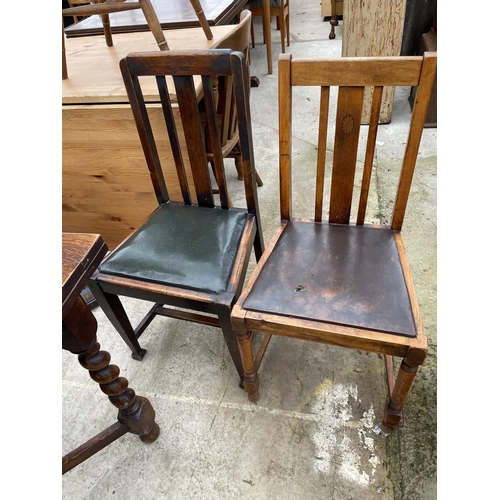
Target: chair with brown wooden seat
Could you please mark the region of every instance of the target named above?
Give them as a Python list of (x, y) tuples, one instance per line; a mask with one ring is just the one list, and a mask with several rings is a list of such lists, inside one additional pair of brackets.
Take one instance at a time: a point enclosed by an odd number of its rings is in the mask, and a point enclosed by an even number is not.
[[(99, 0), (87, 5), (83, 5), (62, 9), (62, 16), (83, 16), (100, 15), (102, 20), (106, 44), (109, 48), (113, 46), (113, 42), (109, 18), (109, 13), (120, 12), (128, 10), (142, 9), (148, 25), (154, 36), (160, 50), (164, 51), (169, 49), (168, 44), (166, 40), (158, 18), (150, 0), (140, 0), (133, 2), (128, 2), (125, 0)], [(68, 77), (65, 44), (64, 21), (63, 19), (62, 32), (62, 79), (67, 79)]]
[[(238, 177), (238, 180), (243, 180), (241, 149), (238, 132), (237, 119), (236, 99), (232, 88), (226, 85), (227, 78), (221, 75), (214, 83), (218, 90), (218, 113), (220, 122), (220, 126), (222, 145), (222, 154), (224, 158), (231, 158), (235, 160), (235, 165)], [(243, 10), (240, 15), (239, 23), (237, 28), (227, 35), (217, 43), (217, 48), (225, 48), (241, 52), (245, 55), (247, 66), (248, 75), (249, 73), (250, 32), (252, 15), (249, 10)], [(210, 153), (210, 143), (207, 141), (208, 156), (215, 175), (215, 165), (213, 159), (213, 154)], [(262, 179), (256, 170), (256, 180), (259, 187), (263, 185)]]
[[(412, 382), (427, 353), (427, 343), (401, 235), (401, 230), (428, 104), (435, 76), (437, 57), (435, 53), (427, 53), (422, 57), (308, 59), (294, 59), (289, 55), (281, 55), (278, 62), (279, 110), (280, 196), (281, 223), (232, 311), (233, 328), (237, 331), (245, 372), (244, 386), (251, 401), (257, 401), (259, 384), (250, 344), (250, 333), (256, 331), (378, 353), (385, 355), (388, 375), (389, 399), (381, 426), (383, 433), (390, 433), (401, 420), (402, 407)], [(383, 86), (419, 86), (412, 118), (390, 225), (366, 224), (365, 216)], [(301, 87), (317, 87), (320, 94), (317, 172), (314, 219), (292, 217), (292, 90)], [(365, 86), (374, 87), (359, 205), (356, 218), (350, 216)], [(338, 86), (338, 95), (328, 219), (323, 221), (323, 198), (330, 86)], [(392, 356), (403, 358), (397, 378), (393, 377)]]
[[(133, 359), (141, 360), (146, 352), (139, 344), (138, 339), (157, 314), (220, 327), (241, 380), (243, 372), (237, 341), (230, 322), (230, 311), (241, 291), (252, 249), (258, 262), (264, 247), (258, 205), (249, 104), (249, 82), (246, 62), (242, 53), (223, 49), (135, 53), (121, 60), (120, 67), (159, 206), (126, 240), (107, 256), (88, 284), (98, 303), (131, 350)], [(218, 122), (213, 77), (223, 75), (232, 80), (236, 101), (246, 203), (240, 208), (229, 207)], [(169, 137), (183, 202), (170, 201), (156, 144)], [(158, 107), (145, 104), (141, 88), (144, 78), (152, 76), (156, 79), (165, 127), (164, 133), (154, 133), (151, 123), (158, 123)], [(134, 330), (118, 295), (150, 301), (156, 303)], [(217, 200), (214, 196), (205, 144), (205, 130), (198, 105), (200, 86), (204, 94), (206, 120), (210, 143), (220, 147), (213, 147), (213, 157), (220, 193)], [(190, 186), (181, 149), (183, 131), (187, 131), (187, 153), (194, 186)], [(183, 127), (176, 126), (173, 107), (178, 107)], [(170, 94), (175, 87), (175, 104)]]

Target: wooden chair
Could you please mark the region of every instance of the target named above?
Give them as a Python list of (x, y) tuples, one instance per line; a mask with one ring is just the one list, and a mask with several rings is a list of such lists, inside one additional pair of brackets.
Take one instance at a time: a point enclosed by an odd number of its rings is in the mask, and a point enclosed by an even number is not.
[(335, 28), (338, 24), (338, 17), (343, 15), (343, 0), (331, 0), (331, 17), (330, 21), (331, 29), (329, 36), (329, 39), (335, 39), (336, 35), (335, 32)]
[[(281, 49), (282, 53), (285, 53), (285, 36), (286, 38), (286, 46), (290, 46), (290, 34), (289, 11), (289, 0), (270, 0), (270, 17), (276, 17), (276, 25), (280, 32), (281, 44)], [(251, 11), (253, 17), (258, 16), (262, 16), (264, 25), (265, 20), (265, 7), (264, 0), (249, 0), (245, 7)], [(263, 27), (264, 41), (267, 47), (268, 67), (268, 72), (272, 74), (272, 51), (270, 50), (272, 42), (271, 40), (266, 38), (266, 33), (270, 33), (270, 29), (267, 30), (265, 26)], [(253, 22), (252, 18), (251, 36), (252, 42), (252, 48), (255, 48), (255, 40)], [(269, 18), (269, 23), (272, 21)]]
[[(109, 14), (128, 10), (142, 9), (147, 22), (155, 38), (160, 50), (169, 50), (168, 44), (166, 40), (158, 18), (150, 0), (140, 0), (136, 2), (127, 2), (124, 0), (98, 0), (98, 3), (67, 8), (62, 10), (62, 16), (81, 16), (100, 15), (102, 19), (106, 43), (109, 48), (113, 46), (112, 35), (109, 20)], [(64, 22), (63, 20), (62, 29), (62, 79), (68, 79), (65, 43)]]
[[(230, 311), (241, 291), (252, 249), (258, 262), (264, 247), (258, 204), (249, 105), (249, 81), (244, 54), (224, 49), (212, 50), (153, 52), (131, 54), (119, 63), (159, 207), (136, 230), (105, 259), (89, 282), (89, 286), (98, 303), (131, 350), (133, 359), (141, 360), (147, 351), (139, 345), (138, 339), (157, 314), (220, 327), (239, 375), (243, 379), (243, 369), (236, 338), (230, 323)], [(229, 208), (217, 113), (216, 92), (213, 87), (213, 76), (225, 75), (232, 82), (236, 99), (246, 202), (244, 207)], [(156, 142), (163, 140), (163, 134), (154, 135), (149, 114), (154, 112), (158, 116), (158, 106), (145, 106), (139, 77), (154, 76), (157, 82), (166, 130), (164, 137), (169, 139), (175, 161), (178, 180), (184, 202), (170, 201), (157, 150)], [(199, 114), (197, 85), (203, 89), (210, 144), (220, 146), (212, 151), (220, 191), (218, 204), (213, 194), (204, 137), (206, 132)], [(134, 330), (119, 298), (119, 294), (156, 303)], [(192, 200), (180, 144), (182, 130), (189, 131), (188, 154), (195, 194)], [(178, 105), (183, 129), (178, 129), (173, 118), (173, 107)], [(173, 104), (167, 85), (166, 74), (174, 91), (177, 104)], [(201, 75), (202, 84), (196, 82), (195, 75)]]
[[(401, 235), (402, 225), (428, 104), (435, 76), (437, 57), (435, 53), (426, 53), (423, 57), (351, 58), (295, 60), (289, 55), (281, 55), (278, 62), (279, 110), (280, 198), (281, 223), (232, 311), (233, 327), (237, 332), (245, 373), (244, 386), (251, 401), (257, 401), (259, 384), (250, 344), (250, 333), (256, 331), (378, 353), (385, 355), (388, 375), (389, 398), (381, 430), (388, 435), (400, 421), (404, 402), (411, 384), (427, 353), (427, 343)], [(383, 86), (419, 86), (414, 108), (390, 225), (372, 225), (364, 222)], [(320, 92), (317, 174), (314, 219), (305, 219), (292, 216), (292, 181), (291, 177), (292, 151), (292, 87), (316, 86)], [(374, 87), (365, 160), (357, 218), (351, 218), (353, 186), (365, 86)], [(323, 221), (323, 195), (330, 86), (338, 86), (338, 96), (328, 219)], [(393, 377), (392, 356), (403, 358), (397, 379)]]
[[(83, 5), (88, 5), (92, 3), (92, 1), (90, 0), (68, 0), (68, 6), (71, 7), (75, 7)], [(84, 16), (82, 15), (78, 16), (74, 15), (73, 18), (74, 23), (76, 23), (88, 17), (89, 16)]]
[[(218, 113), (220, 125), (223, 158), (231, 158), (235, 160), (235, 165), (239, 181), (243, 179), (241, 148), (238, 131), (237, 120), (236, 98), (232, 88), (227, 88), (227, 77), (221, 75), (214, 83), (218, 90)], [(217, 44), (217, 48), (225, 48), (241, 52), (245, 55), (247, 66), (248, 76), (249, 72), (250, 32), (252, 16), (250, 10), (243, 10), (240, 15), (238, 28), (226, 36)], [(208, 150), (208, 157), (213, 169), (215, 176), (215, 165), (209, 142), (207, 140)], [(259, 187), (263, 185), (261, 177), (256, 170), (256, 180)]]

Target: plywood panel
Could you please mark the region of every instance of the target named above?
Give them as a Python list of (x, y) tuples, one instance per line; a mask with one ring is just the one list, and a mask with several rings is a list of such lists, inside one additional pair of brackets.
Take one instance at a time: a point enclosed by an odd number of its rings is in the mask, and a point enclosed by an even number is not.
[[(406, 5), (406, 0), (344, 0), (344, 11), (342, 35), (342, 57), (383, 56), (400, 56)], [(394, 94), (394, 88), (384, 89), (380, 117), (380, 123), (387, 123), (391, 121), (392, 109)], [(362, 122), (368, 124), (372, 90), (370, 90), (365, 98), (363, 110)]]

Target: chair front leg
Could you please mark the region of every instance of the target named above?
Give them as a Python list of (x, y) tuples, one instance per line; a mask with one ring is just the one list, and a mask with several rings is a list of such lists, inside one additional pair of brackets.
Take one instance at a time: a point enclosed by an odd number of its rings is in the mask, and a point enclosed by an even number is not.
[(393, 389), (389, 395), (389, 399), (386, 406), (384, 419), (380, 429), (387, 435), (393, 432), (402, 419), (402, 409), (407, 396), (413, 381), (418, 371), (419, 365), (409, 365), (404, 358), (401, 364)]
[(256, 403), (259, 398), (259, 381), (256, 367), (254, 362), (252, 346), (252, 332), (246, 331), (236, 332), (237, 339), (243, 365), (243, 388), (247, 392), (249, 401)]
[(244, 369), (238, 346), (236, 335), (232, 327), (230, 316), (231, 310), (226, 306), (221, 304), (217, 306), (217, 312), (224, 337), (227, 347), (240, 378), (240, 386), (241, 388), (244, 376)]
[(107, 293), (102, 290), (97, 282), (91, 279), (88, 284), (89, 288), (94, 296), (96, 300), (108, 319), (121, 336), (132, 352), (132, 358), (136, 360), (142, 360), (147, 351), (139, 345), (135, 332), (132, 326), (120, 300), (117, 295)]

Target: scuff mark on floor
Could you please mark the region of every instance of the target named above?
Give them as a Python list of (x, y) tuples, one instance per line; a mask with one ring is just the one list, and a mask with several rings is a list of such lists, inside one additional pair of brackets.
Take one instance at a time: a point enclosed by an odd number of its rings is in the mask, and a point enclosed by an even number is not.
[[(373, 404), (363, 414), (359, 420), (353, 420), (354, 413), (352, 403), (359, 402), (357, 385), (334, 384), (331, 379), (325, 379), (316, 389), (309, 399), (312, 413), (320, 413), (324, 416), (318, 422), (318, 429), (312, 437), (316, 447), (316, 453), (312, 461), (314, 469), (320, 473), (338, 473), (348, 480), (366, 489), (370, 484), (370, 477), (374, 477), (377, 469), (381, 462), (375, 451), (375, 442), (370, 433), (376, 421)], [(352, 441), (355, 429), (363, 450), (369, 451), (369, 456), (365, 458), (359, 454), (359, 444)]]

